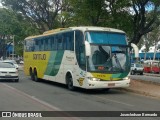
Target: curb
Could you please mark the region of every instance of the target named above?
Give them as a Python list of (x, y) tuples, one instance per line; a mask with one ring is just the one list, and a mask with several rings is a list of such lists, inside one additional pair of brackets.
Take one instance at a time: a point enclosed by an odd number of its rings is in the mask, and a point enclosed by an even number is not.
[[(135, 88), (127, 87), (129, 88), (120, 88), (118, 89), (126, 92), (130, 92), (138, 94), (145, 96), (147, 96), (160, 99), (160, 95), (154, 94), (152, 91), (150, 92), (145, 91), (145, 89), (143, 90), (144, 89), (140, 90), (136, 89), (136, 85), (135, 84)], [(160, 84), (160, 83), (155, 82), (151, 81), (139, 80), (134, 79), (134, 80), (131, 81), (137, 81), (142, 83), (143, 84), (149, 84), (147, 85), (151, 84), (156, 86), (157, 87), (158, 86), (159, 88)]]
[(156, 74), (148, 73), (144, 73), (144, 75), (149, 76), (160, 77), (160, 74)]

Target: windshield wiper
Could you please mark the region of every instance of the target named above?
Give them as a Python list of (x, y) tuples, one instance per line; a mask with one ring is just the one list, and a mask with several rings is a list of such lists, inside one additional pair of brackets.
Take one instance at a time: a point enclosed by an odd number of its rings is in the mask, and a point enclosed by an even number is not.
[(117, 64), (123, 73), (123, 71), (122, 67), (120, 63), (120, 62), (117, 57), (115, 53), (114, 56), (112, 57), (114, 57)]

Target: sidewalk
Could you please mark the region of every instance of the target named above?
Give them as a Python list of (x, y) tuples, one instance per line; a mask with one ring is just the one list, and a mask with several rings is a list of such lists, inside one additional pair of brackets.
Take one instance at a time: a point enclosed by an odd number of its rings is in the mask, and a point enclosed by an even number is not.
[(147, 81), (137, 80), (131, 80), (131, 82), (130, 87), (123, 89), (126, 91), (132, 92), (145, 95), (146, 96), (154, 97), (160, 99), (160, 83), (155, 83)]

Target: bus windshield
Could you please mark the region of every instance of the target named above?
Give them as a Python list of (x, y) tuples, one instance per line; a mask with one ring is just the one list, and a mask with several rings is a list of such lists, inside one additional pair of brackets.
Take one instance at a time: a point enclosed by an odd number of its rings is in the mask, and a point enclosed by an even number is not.
[(86, 34), (86, 40), (90, 43), (101, 44), (105, 44), (120, 45), (127, 45), (126, 39), (126, 35), (123, 33), (117, 33), (102, 31), (87, 31)]
[(91, 45), (91, 54), (88, 58), (88, 69), (89, 71), (104, 72), (123, 72), (129, 69), (130, 65), (129, 62), (128, 51), (127, 53), (128, 49), (127, 47), (114, 46), (102, 45)]
[(129, 55), (128, 53), (129, 49), (126, 42), (125, 35), (124, 33), (116, 33), (101, 31), (87, 31), (86, 34), (86, 40), (90, 43), (91, 47), (91, 54), (88, 58), (88, 70), (94, 72), (124, 72), (128, 70), (129, 70), (130, 66)]

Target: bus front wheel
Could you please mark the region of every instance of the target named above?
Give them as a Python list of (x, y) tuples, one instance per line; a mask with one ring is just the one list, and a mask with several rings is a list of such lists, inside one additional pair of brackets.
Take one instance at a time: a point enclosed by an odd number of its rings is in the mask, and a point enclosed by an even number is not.
[(68, 75), (67, 78), (67, 86), (69, 90), (73, 91), (74, 89), (73, 83), (73, 79), (71, 75)]

